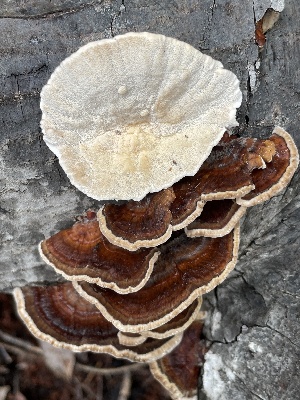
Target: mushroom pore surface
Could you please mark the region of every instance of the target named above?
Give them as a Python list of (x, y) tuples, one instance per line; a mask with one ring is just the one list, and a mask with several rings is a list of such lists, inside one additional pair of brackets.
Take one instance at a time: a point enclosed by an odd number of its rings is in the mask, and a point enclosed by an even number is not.
[(143, 32), (126, 34), (87, 44), (66, 59), (58, 66), (41, 92), (42, 128), (47, 145), (58, 157), (61, 165), (74, 185), (84, 193), (97, 200), (140, 200), (147, 194), (169, 187), (184, 176), (194, 175), (209, 154), (213, 146), (219, 142), (226, 128), (237, 125), (235, 117), (236, 108), (240, 106), (242, 97), (237, 77), (231, 72), (223, 68), (222, 64), (185, 43), (162, 35)]

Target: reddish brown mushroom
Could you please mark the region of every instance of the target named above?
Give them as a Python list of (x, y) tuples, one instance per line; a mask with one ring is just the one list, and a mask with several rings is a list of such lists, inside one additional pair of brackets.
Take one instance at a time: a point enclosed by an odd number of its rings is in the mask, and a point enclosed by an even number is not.
[[(236, 201), (239, 204), (248, 207), (258, 204), (267, 200), (279, 193), (284, 187), (286, 187), (292, 178), (299, 164), (299, 156), (297, 148), (291, 136), (280, 127), (275, 127), (272, 135), (269, 140), (274, 145), (274, 156), (267, 163), (265, 168), (261, 170), (254, 170), (252, 173), (252, 180), (255, 186), (255, 187), (251, 192)], [(267, 158), (268, 155), (265, 149), (261, 149)]]
[(141, 247), (152, 247), (157, 246), (169, 239), (172, 233), (172, 228), (171, 224), (172, 215), (169, 209), (170, 205), (175, 198), (173, 189), (167, 189), (156, 193), (147, 195), (142, 201), (130, 201), (122, 205), (108, 204), (102, 207), (98, 213), (98, 218), (101, 231), (110, 242), (117, 246), (119, 246), (131, 251), (137, 250)]
[(139, 333), (123, 332), (118, 332), (119, 339), (121, 338), (120, 343), (133, 346), (143, 342), (149, 337), (159, 339), (163, 339), (172, 336), (185, 330), (194, 322), (194, 320), (204, 313), (201, 313), (200, 310), (202, 302), (202, 297), (199, 297), (198, 299), (176, 316), (166, 323), (151, 331), (144, 331)]
[(202, 331), (203, 323), (198, 320), (193, 322), (191, 326), (185, 331), (182, 341), (172, 352), (160, 359), (150, 364), (150, 370), (152, 374), (169, 392), (173, 400), (178, 400), (197, 399), (196, 395), (200, 370), (200, 366), (203, 361), (203, 357), (206, 349), (200, 341), (200, 335)]
[(187, 236), (192, 237), (204, 236), (211, 237), (218, 237), (223, 236), (230, 232), (245, 213), (247, 208), (236, 204), (235, 200), (226, 199), (224, 200), (214, 200), (206, 203), (200, 216), (185, 228), (185, 232)]
[(139, 332), (152, 330), (168, 322), (191, 304), (199, 296), (211, 290), (225, 279), (236, 263), (239, 243), (239, 227), (236, 227), (232, 232), (221, 238), (188, 238), (183, 234), (160, 247), (161, 254), (156, 264), (155, 271), (147, 283), (140, 291), (123, 296), (108, 289), (103, 289), (98, 286), (84, 282), (74, 282), (74, 286), (82, 296), (97, 306), (104, 316), (123, 332)]
[(119, 358), (126, 358), (133, 361), (142, 362), (147, 362), (161, 357), (171, 350), (181, 341), (182, 333), (167, 339), (160, 340), (148, 339), (141, 345), (129, 349), (125, 346), (119, 344), (118, 331), (110, 322), (106, 320), (96, 307), (88, 302), (77, 293), (70, 282), (46, 287), (33, 287), (15, 288), (14, 293), (19, 314), (33, 335), (40, 339), (48, 342), (57, 347), (69, 349), (75, 351), (92, 351), (96, 352), (107, 353)]
[(159, 253), (156, 249), (143, 249), (133, 252), (124, 249), (113, 245), (104, 238), (99, 229), (99, 225), (94, 214), (89, 218), (85, 218), (80, 222), (75, 223), (71, 228), (63, 230), (48, 239), (40, 243), (40, 253), (44, 261), (69, 280), (84, 280), (105, 287), (110, 288), (120, 293), (127, 293), (139, 290), (147, 281), (151, 274)]
[(170, 209), (172, 213), (172, 223), (174, 231), (185, 227), (196, 219), (202, 212), (205, 202), (213, 200), (234, 199), (245, 195), (254, 189), (251, 172), (255, 169), (265, 168), (264, 154), (269, 150), (268, 155), (272, 154), (273, 142), (249, 138), (237, 138), (230, 140), (224, 140), (214, 147), (211, 153), (199, 170), (193, 177), (187, 177), (176, 183), (173, 186), (176, 198), (171, 205)]
[(201, 296), (196, 300), (189, 306), (176, 316), (166, 323), (151, 331), (141, 332), (141, 336), (146, 337), (150, 337), (154, 338), (161, 339), (172, 336), (187, 329), (194, 321), (196, 318), (205, 313), (201, 313), (200, 310), (202, 303), (202, 296)]

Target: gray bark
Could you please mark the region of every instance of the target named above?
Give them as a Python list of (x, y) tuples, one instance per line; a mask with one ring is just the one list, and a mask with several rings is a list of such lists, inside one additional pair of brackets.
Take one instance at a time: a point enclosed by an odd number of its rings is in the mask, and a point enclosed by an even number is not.
[[(56, 158), (43, 142), (39, 124), (40, 118), (39, 99), (40, 91), (54, 69), (64, 58), (86, 43), (130, 31), (147, 31), (160, 33), (183, 40), (219, 60), (240, 78), (243, 95), (243, 104), (238, 112), (239, 132), (244, 135), (264, 136), (270, 133), (274, 125), (280, 125), (290, 132), (299, 147), (300, 137), (298, 125), (300, 115), (299, 22), (300, 15), (298, 0), (287, 0), (279, 20), (267, 34), (267, 43), (260, 51), (254, 41), (255, 22), (262, 17), (269, 7), (282, 11), (282, 0), (183, 0), (67, 1), (51, 0), (30, 1), (6, 0), (1, 2), (0, 17), (0, 74), (1, 78), (0, 101), (0, 247), (0, 291), (8, 291), (19, 285), (57, 281), (58, 277), (51, 268), (44, 265), (38, 255), (37, 248), (38, 242), (61, 229), (72, 225), (75, 217), (91, 207), (97, 208), (99, 204), (81, 193), (71, 185)], [(299, 276), (297, 270), (300, 253), (298, 224), (300, 215), (299, 174), (296, 174), (288, 188), (282, 193), (266, 203), (249, 210), (242, 227), (242, 240), (239, 261), (235, 270), (226, 281), (206, 297), (206, 306), (209, 311), (205, 333), (212, 344), (204, 367), (202, 399), (242, 400), (247, 399), (296, 399), (300, 392), (299, 373)]]

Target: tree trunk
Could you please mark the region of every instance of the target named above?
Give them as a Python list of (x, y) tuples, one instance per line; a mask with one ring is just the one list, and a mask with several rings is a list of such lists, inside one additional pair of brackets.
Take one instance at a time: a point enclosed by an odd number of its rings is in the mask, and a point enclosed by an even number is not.
[[(0, 159), (1, 163), (0, 178), (0, 291), (9, 291), (14, 287), (31, 283), (53, 282), (60, 279), (53, 270), (42, 262), (37, 251), (38, 242), (63, 228), (71, 226), (75, 217), (89, 208), (98, 208), (99, 204), (74, 188), (59, 165), (57, 159), (44, 143), (39, 125), (41, 114), (39, 106), (40, 91), (57, 65), (66, 57), (88, 42), (110, 37), (130, 31), (147, 31), (161, 33), (187, 42), (203, 52), (219, 60), (240, 78), (243, 95), (243, 103), (238, 113), (239, 134), (261, 137), (269, 135), (276, 124), (285, 128), (300, 146), (299, 118), (300, 114), (299, 25), (300, 13), (298, 0), (287, 0), (283, 10), (283, 0), (126, 0), (122, 1), (62, 0), (32, 0), (25, 2), (18, 0), (2, 0), (0, 12), (0, 72), (1, 76), (0, 111)], [(298, 265), (300, 257), (299, 225), (299, 174), (296, 174), (286, 190), (268, 202), (249, 210), (242, 226), (242, 239), (239, 261), (235, 270), (224, 283), (206, 297), (206, 307), (209, 311), (205, 332), (212, 345), (206, 356), (200, 398), (211, 400), (277, 399), (286, 400), (298, 398), (300, 392), (299, 371), (299, 282)], [(279, 19), (266, 34), (266, 43), (260, 49), (255, 42), (255, 23), (261, 19), (269, 8), (276, 10), (267, 14), (274, 19), (280, 10)]]

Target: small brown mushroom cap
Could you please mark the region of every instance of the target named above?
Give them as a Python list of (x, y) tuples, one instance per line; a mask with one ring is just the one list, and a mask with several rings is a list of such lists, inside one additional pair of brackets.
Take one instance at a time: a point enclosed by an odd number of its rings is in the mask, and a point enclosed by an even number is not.
[(181, 341), (182, 333), (167, 339), (162, 340), (148, 339), (142, 344), (131, 348), (119, 344), (118, 331), (110, 322), (106, 320), (96, 307), (88, 302), (77, 293), (70, 282), (53, 286), (45, 287), (31, 287), (15, 288), (14, 293), (19, 315), (33, 335), (57, 347), (63, 348), (78, 352), (87, 351), (106, 353), (118, 358), (126, 358), (132, 361), (141, 362), (149, 362), (163, 356), (173, 349)]
[(120, 332), (118, 334), (119, 339), (120, 343), (129, 346), (134, 346), (144, 342), (148, 338), (163, 339), (168, 337), (173, 336), (184, 331), (202, 314), (200, 310), (202, 303), (202, 296), (201, 296), (184, 310), (175, 317), (163, 325), (151, 331), (146, 331), (138, 333)]
[(172, 189), (167, 189), (156, 193), (147, 195), (144, 199), (138, 202), (130, 201), (122, 205), (108, 204), (104, 205), (97, 214), (101, 232), (112, 244), (119, 246), (131, 251), (134, 251), (142, 247), (147, 248), (157, 246), (166, 241), (172, 236), (172, 228), (171, 223), (172, 215), (169, 209), (170, 205), (175, 197), (174, 193)]
[(106, 240), (101, 233), (99, 227), (98, 221), (94, 218), (90, 220), (86, 219), (80, 222), (75, 223), (71, 228), (63, 230), (54, 235), (40, 244), (40, 254), (44, 261), (69, 280), (84, 280), (101, 286), (109, 288), (123, 294), (138, 290), (145, 285), (151, 274), (159, 253), (156, 249), (141, 249), (137, 251), (129, 251), (113, 245)]
[[(265, 169), (255, 170), (252, 173), (252, 178), (255, 188), (248, 194), (237, 199), (237, 203), (243, 206), (249, 207), (258, 204), (267, 200), (279, 193), (282, 189), (286, 187), (292, 178), (299, 164), (299, 157), (298, 150), (292, 137), (283, 129), (278, 126), (274, 128), (272, 136), (268, 139), (274, 144), (275, 149), (275, 153), (271, 160), (266, 165)], [(262, 157), (268, 158), (268, 152), (266, 153), (265, 149), (261, 149)]]
[(16, 288), (14, 294), (17, 304), (18, 311), (21, 317), (31, 332), (36, 336), (54, 345), (58, 342), (74, 344), (74, 349), (84, 347), (93, 343), (97, 346), (104, 346), (114, 342), (118, 330), (108, 321), (104, 318), (96, 307), (85, 300), (75, 291), (71, 283), (67, 282), (51, 286), (28, 286), (21, 288)]
[(200, 236), (213, 237), (218, 237), (223, 236), (229, 233), (246, 212), (247, 207), (237, 205), (235, 201), (230, 199), (223, 200), (214, 200), (206, 203), (200, 216), (185, 228), (185, 232), (188, 237), (196, 237)]
[(73, 282), (75, 289), (89, 301), (96, 305), (104, 316), (123, 332), (141, 332), (155, 329), (171, 320), (190, 305), (196, 298), (209, 291), (222, 282), (234, 267), (237, 259), (239, 240), (239, 226), (223, 238), (187, 238), (184, 234), (160, 247), (161, 253), (155, 268), (155, 272), (144, 287), (138, 292), (123, 296), (108, 289), (102, 289), (95, 285), (84, 282)]
[(199, 320), (193, 322), (191, 326), (185, 331), (182, 341), (172, 352), (160, 359), (150, 364), (150, 370), (153, 376), (167, 389), (173, 400), (197, 400), (197, 390), (200, 371), (200, 363), (205, 349), (202, 349), (200, 341), (200, 335), (202, 331), (203, 323)]
[(161, 339), (169, 337), (184, 331), (193, 323), (195, 319), (199, 317), (201, 305), (202, 305), (202, 295), (184, 310), (172, 319), (163, 325), (151, 331), (142, 332), (139, 334), (143, 337), (150, 337), (158, 339)]
[(54, 72), (41, 92), (42, 128), (44, 139), (51, 150), (58, 156), (60, 163), (73, 184), (87, 195), (99, 200), (140, 200), (148, 194), (167, 188), (186, 175), (194, 175), (210, 152), (213, 146), (217, 144), (227, 127), (236, 126), (236, 108), (240, 106), (242, 98), (237, 77), (231, 72), (224, 69), (221, 63), (202, 53), (186, 43), (161, 35), (146, 32), (142, 33), (127, 33), (113, 38), (90, 43), (84, 46), (61, 63)]
[(263, 168), (265, 164), (264, 160), (258, 152), (257, 139), (246, 138), (231, 138), (233, 139), (224, 140), (214, 147), (212, 151), (197, 173), (192, 177), (186, 177), (173, 185), (173, 189), (176, 197), (170, 208), (173, 217), (172, 220), (173, 230), (184, 228), (196, 219), (202, 212), (205, 202), (214, 200), (233, 199), (238, 197), (242, 197), (254, 189), (254, 185), (252, 181), (251, 172), (254, 168)]

